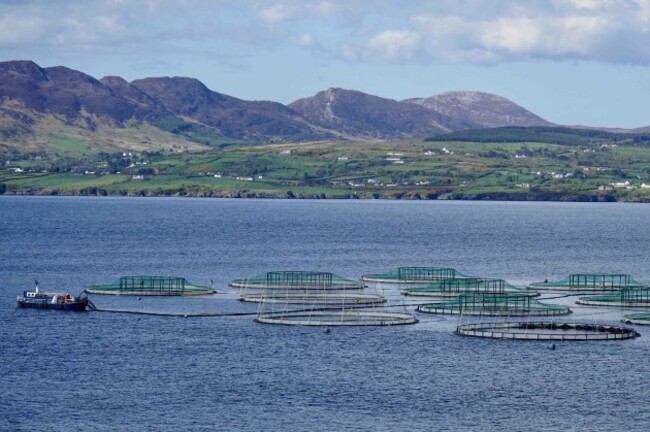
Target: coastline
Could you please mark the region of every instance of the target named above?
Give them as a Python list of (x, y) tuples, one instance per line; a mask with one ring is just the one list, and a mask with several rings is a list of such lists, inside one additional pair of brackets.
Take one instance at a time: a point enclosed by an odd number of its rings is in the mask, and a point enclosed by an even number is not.
[(375, 192), (353, 192), (327, 196), (321, 193), (296, 193), (289, 191), (282, 193), (274, 193), (250, 191), (224, 192), (215, 191), (181, 192), (172, 192), (152, 193), (144, 190), (140, 191), (116, 192), (103, 190), (95, 191), (32, 191), (5, 191), (1, 196), (33, 196), (108, 197), (140, 197), (207, 198), (230, 199), (273, 199), (345, 200), (428, 201), (471, 201), (536, 202), (576, 202), (609, 203), (617, 202), (624, 203), (650, 203), (650, 198), (636, 197), (618, 197), (607, 194), (578, 194), (547, 192), (524, 193), (520, 192), (487, 192), (471, 194), (455, 193), (436, 194), (408, 191), (385, 194), (379, 194)]

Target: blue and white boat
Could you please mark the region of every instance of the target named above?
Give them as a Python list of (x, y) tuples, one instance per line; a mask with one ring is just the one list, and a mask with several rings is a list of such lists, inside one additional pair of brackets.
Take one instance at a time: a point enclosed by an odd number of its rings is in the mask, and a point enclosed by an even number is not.
[(42, 292), (39, 287), (37, 280), (32, 291), (24, 290), (22, 296), (17, 297), (18, 307), (25, 308), (52, 309), (71, 311), (85, 311), (88, 305), (88, 298), (82, 297), (75, 297), (67, 293), (58, 293)]

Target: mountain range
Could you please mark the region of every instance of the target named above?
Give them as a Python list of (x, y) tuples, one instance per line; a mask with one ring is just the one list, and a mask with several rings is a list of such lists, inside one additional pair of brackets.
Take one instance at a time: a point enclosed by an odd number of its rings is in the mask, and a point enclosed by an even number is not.
[(331, 88), (287, 105), (269, 101), (247, 101), (211, 90), (197, 79), (182, 77), (159, 77), (139, 79), (129, 82), (117, 76), (108, 76), (99, 80), (79, 71), (62, 66), (43, 68), (31, 61), (0, 61), (0, 150), (23, 146), (27, 149), (47, 142), (54, 136), (72, 136), (82, 144), (106, 147), (106, 149), (164, 147), (172, 145), (188, 147), (244, 142), (272, 143), (323, 140), (385, 140), (424, 137), (462, 130), (508, 126), (550, 126), (554, 125), (503, 97), (479, 92), (450, 92), (430, 97), (398, 101), (351, 90)]

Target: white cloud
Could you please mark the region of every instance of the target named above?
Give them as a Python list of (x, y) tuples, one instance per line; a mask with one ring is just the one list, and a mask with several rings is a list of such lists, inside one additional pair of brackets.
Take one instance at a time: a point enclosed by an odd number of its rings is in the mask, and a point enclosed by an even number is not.
[(394, 61), (411, 59), (419, 44), (421, 36), (415, 32), (409, 31), (398, 31), (388, 30), (380, 33), (371, 38), (367, 45), (372, 55), (377, 55), (385, 61)]
[(21, 43), (37, 41), (45, 34), (49, 26), (48, 21), (40, 17), (24, 17), (9, 14), (0, 16), (0, 45), (11, 45)]
[(257, 13), (261, 20), (270, 23), (278, 23), (292, 19), (305, 18), (311, 18), (315, 17), (326, 18), (333, 16), (339, 11), (339, 7), (331, 1), (322, 1), (318, 2), (299, 2), (296, 4), (289, 4), (285, 3), (277, 4), (264, 8)]
[(267, 8), (263, 9), (259, 12), (259, 16), (263, 21), (271, 23), (281, 22), (291, 18), (299, 11), (298, 7), (280, 4), (278, 4)]
[(354, 47), (346, 43), (340, 45), (340, 54), (343, 59), (350, 61), (356, 61), (359, 57)]
[(248, 54), (255, 55), (255, 50), (293, 46), (308, 48), (315, 56), (337, 52), (339, 58), (347, 61), (398, 62), (459, 62), (492, 63), (536, 59), (559, 60), (570, 58), (603, 62), (650, 65), (650, 0), (408, 0), (385, 0), (372, 2), (367, 0), (258, 0), (251, 2), (236, 0), (97, 0), (17, 1), (8, 3), (0, 1), (0, 46), (28, 54), (30, 49), (39, 50), (56, 45), (60, 47), (82, 45), (90, 50), (94, 47), (120, 52), (120, 45), (129, 45), (152, 53), (156, 48), (169, 49), (173, 46), (208, 45), (219, 51), (226, 45), (247, 46)]
[(317, 45), (317, 41), (310, 33), (306, 33), (296, 38), (296, 44), (301, 47), (308, 48), (313, 47)]
[[(398, 30), (384, 29), (369, 37), (363, 45), (374, 61), (412, 60), (422, 62), (454, 61), (488, 63), (534, 59), (559, 59), (572, 58), (605, 62), (650, 64), (650, 0), (551, 0), (526, 3), (513, 1), (500, 3), (509, 4), (510, 8), (500, 8), (496, 14), (488, 8), (481, 13), (475, 11), (469, 15), (458, 15), (453, 6), (445, 10), (436, 10), (436, 14), (427, 13), (412, 15), (410, 19), (411, 26)], [(475, 4), (486, 3), (476, 0)]]

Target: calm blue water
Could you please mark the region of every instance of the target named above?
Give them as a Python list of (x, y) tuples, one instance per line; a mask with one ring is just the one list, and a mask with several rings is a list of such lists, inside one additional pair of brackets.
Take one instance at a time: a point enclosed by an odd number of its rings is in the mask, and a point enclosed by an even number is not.
[[(339, 328), (328, 334), (322, 329), (255, 324), (252, 317), (181, 318), (95, 313), (78, 314), (15, 309), (15, 296), (38, 278), (43, 288), (79, 292), (87, 284), (108, 282), (127, 274), (172, 274), (229, 291), (226, 295), (195, 298), (142, 299), (93, 296), (98, 307), (177, 312), (256, 311), (256, 305), (239, 303), (228, 281), (277, 269), (325, 270), (353, 278), (406, 265), (449, 266), (468, 274), (500, 277), (517, 284), (561, 277), (573, 272), (622, 272), (650, 282), (650, 206), (628, 204), (236, 200), (0, 197), (0, 431), (134, 430), (157, 431), (269, 430), (482, 431), (556, 430), (577, 431), (613, 430), (644, 431), (650, 427), (650, 361), (650, 328), (637, 327), (642, 337), (628, 342), (560, 343), (553, 352), (543, 343), (472, 339), (455, 336), (456, 318), (420, 314), (421, 324), (388, 328)], [(618, 309), (577, 308), (572, 319), (616, 323), (624, 312)]]

